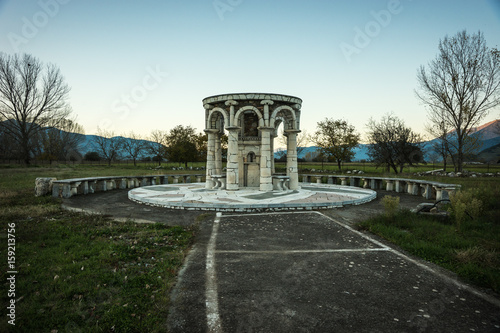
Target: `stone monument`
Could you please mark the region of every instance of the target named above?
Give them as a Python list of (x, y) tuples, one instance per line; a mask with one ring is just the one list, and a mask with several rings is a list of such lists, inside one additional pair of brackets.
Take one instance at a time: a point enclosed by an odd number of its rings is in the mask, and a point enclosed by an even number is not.
[[(205, 111), (205, 131), (208, 137), (206, 180), (206, 188), (224, 187), (228, 190), (237, 190), (241, 187), (258, 187), (260, 191), (273, 191), (273, 178), (282, 180), (286, 178), (289, 190), (295, 190), (299, 188), (298, 175), (296, 136), (300, 131), (300, 117), (302, 100), (296, 97), (284, 95), (263, 93), (244, 93), (240, 94), (227, 94), (208, 97), (202, 100)], [(282, 177), (275, 174), (274, 163), (274, 139), (278, 135), (277, 130), (282, 123), (284, 127), (284, 134), (287, 139), (287, 157), (286, 176)], [(222, 164), (221, 143), (220, 136), (228, 131), (228, 148), (226, 170), (223, 174)]]

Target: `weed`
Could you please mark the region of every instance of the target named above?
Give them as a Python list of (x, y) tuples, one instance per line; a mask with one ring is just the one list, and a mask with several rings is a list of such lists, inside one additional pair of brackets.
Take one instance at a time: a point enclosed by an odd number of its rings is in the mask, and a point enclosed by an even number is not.
[(399, 209), (400, 199), (399, 197), (386, 195), (381, 200), (382, 204), (383, 204), (386, 217), (390, 219), (394, 219)]
[(457, 230), (462, 231), (462, 225), (468, 217), (473, 219), (481, 216), (483, 209), (483, 204), (481, 200), (477, 198), (478, 196), (478, 190), (474, 189), (470, 189), (466, 190), (461, 190), (455, 192), (450, 195), (450, 199), (451, 203), (450, 212), (456, 223)]

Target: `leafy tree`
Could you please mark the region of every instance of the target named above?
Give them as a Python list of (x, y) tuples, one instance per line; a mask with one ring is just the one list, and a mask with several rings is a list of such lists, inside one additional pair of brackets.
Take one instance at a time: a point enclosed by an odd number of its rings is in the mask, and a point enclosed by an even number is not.
[(118, 160), (121, 155), (122, 143), (123, 141), (121, 137), (115, 136), (113, 132), (104, 130), (98, 127), (96, 136), (94, 136), (93, 145), (94, 149), (99, 152), (101, 157), (108, 162), (108, 166), (110, 166), (112, 161)]
[(133, 133), (135, 132), (131, 132), (127, 135), (123, 134), (122, 144), (122, 148), (127, 158), (132, 159), (135, 167), (138, 158), (141, 153), (143, 153), (147, 146), (146, 140), (145, 142), (140, 135)]
[(84, 160), (89, 161), (100, 161), (100, 156), (98, 152), (94, 151), (88, 151), (84, 156)]
[(167, 139), (168, 145), (167, 154), (169, 161), (181, 163), (184, 163), (186, 168), (188, 162), (196, 161), (198, 159), (197, 140), (197, 136), (194, 128), (190, 126), (185, 126), (179, 125), (170, 130)]
[(391, 167), (396, 174), (403, 171), (405, 164), (412, 165), (416, 163), (422, 162), (422, 156), (421, 145), (422, 139), (420, 135), (414, 132), (409, 128), (405, 126), (404, 122), (392, 114), (388, 114), (384, 116), (380, 122), (376, 122), (371, 117), (367, 125), (368, 129), (367, 136), (369, 144), (368, 149), (368, 154), (373, 160), (376, 166), (386, 166), (389, 173)]
[(337, 162), (339, 170), (341, 170), (341, 163), (350, 160), (354, 155), (353, 149), (359, 145), (360, 135), (356, 132), (355, 127), (344, 120), (337, 120), (325, 118), (325, 120), (317, 123), (317, 129), (314, 138), (315, 144), (320, 148), (321, 154), (328, 160), (332, 159)]
[[(439, 52), (435, 59), (430, 62), (427, 68), (420, 66), (417, 76), (419, 84), (417, 95), (428, 108), (431, 127), (439, 129), (449, 128), (454, 131), (454, 137), (456, 153), (455, 170), (461, 171), (467, 147), (471, 132), (487, 114), (489, 110), (500, 104), (500, 52), (496, 49), (491, 49), (486, 46), (486, 42), (482, 33), (470, 35), (464, 30), (450, 38), (446, 36), (438, 45)], [(441, 140), (447, 140), (447, 145), (450, 146), (450, 140), (443, 136)]]
[(71, 111), (67, 101), (69, 89), (57, 67), (52, 64), (45, 66), (36, 58), (27, 54), (10, 56), (0, 52), (0, 124), (4, 133), (9, 136), (15, 141), (26, 164), (29, 164), (37, 143), (38, 135), (47, 127), (58, 127), (69, 115)]
[(153, 156), (153, 161), (158, 161), (158, 165), (161, 165), (161, 161), (167, 156), (167, 148), (168, 136), (167, 132), (159, 130), (153, 130), (151, 134), (148, 139), (149, 143), (148, 142), (147, 148)]

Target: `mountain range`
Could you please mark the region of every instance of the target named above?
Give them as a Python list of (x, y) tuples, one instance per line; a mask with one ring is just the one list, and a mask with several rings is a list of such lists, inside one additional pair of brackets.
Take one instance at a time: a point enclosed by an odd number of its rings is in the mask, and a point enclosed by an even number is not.
[[(500, 120), (494, 120), (478, 127), (473, 130), (472, 136), (480, 136), (482, 141), (482, 145), (477, 155), (478, 159), (496, 163), (500, 158), (500, 133), (497, 132), (500, 125)], [(82, 135), (85, 137), (82, 141), (80, 152), (83, 156), (87, 152), (95, 150), (92, 143), (95, 139), (96, 135)], [(367, 144), (361, 144), (356, 148), (354, 150), (354, 156), (353, 161), (369, 160)], [(307, 159), (307, 157), (314, 157), (319, 151), (318, 147), (314, 146), (301, 148), (297, 158), (303, 159)], [(434, 139), (423, 142), (424, 159), (429, 160), (429, 154), (432, 150), (432, 144), (439, 139)], [(279, 158), (280, 153), (275, 151), (275, 157)], [(149, 155), (146, 152), (141, 158)], [(123, 138), (126, 140), (135, 140), (128, 138)]]
[[(476, 137), (480, 137), (482, 141), (482, 145), (477, 154), (478, 159), (481, 159), (490, 162), (496, 163), (500, 158), (500, 134), (499, 132), (500, 120), (494, 120), (478, 127), (473, 130), (472, 136)], [(361, 144), (356, 148), (354, 150), (354, 156), (353, 161), (369, 160), (368, 151), (368, 144)], [(315, 146), (301, 148), (297, 158), (305, 159), (309, 156), (315, 156), (319, 152), (319, 148)], [(422, 149), (424, 153), (424, 160), (430, 160), (429, 154), (432, 150), (433, 143), (439, 139), (434, 139), (423, 142)], [(279, 158), (279, 153), (275, 153), (275, 157)]]

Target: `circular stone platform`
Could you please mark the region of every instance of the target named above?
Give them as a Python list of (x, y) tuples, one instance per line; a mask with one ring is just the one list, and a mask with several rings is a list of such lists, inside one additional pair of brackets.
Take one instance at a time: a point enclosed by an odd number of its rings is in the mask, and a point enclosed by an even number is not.
[(300, 190), (277, 192), (263, 192), (256, 188), (243, 188), (237, 191), (217, 190), (207, 190), (204, 183), (189, 183), (185, 184), (176, 184), (148, 186), (130, 190), (128, 194), (129, 199), (136, 202), (149, 205), (175, 209), (240, 212), (301, 210), (328, 209), (350, 205), (358, 205), (376, 199), (376, 192), (372, 190), (346, 186), (322, 184), (303, 184)]

